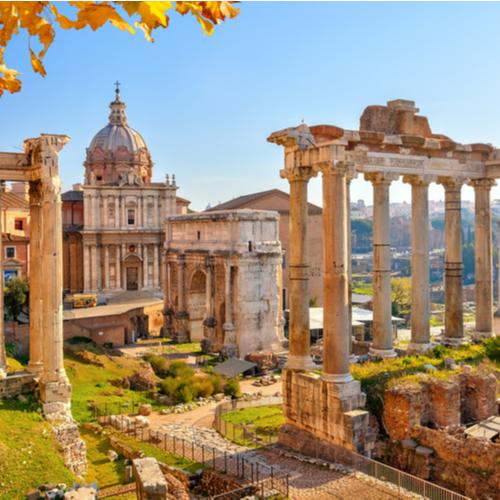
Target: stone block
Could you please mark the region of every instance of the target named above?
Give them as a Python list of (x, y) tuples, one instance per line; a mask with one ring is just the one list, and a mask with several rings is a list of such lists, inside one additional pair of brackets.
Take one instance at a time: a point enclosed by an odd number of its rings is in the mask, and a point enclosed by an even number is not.
[(136, 479), (136, 486), (137, 498), (140, 500), (167, 500), (168, 488), (167, 482), (159, 465), (157, 460), (150, 457), (133, 460), (134, 475)]
[(427, 457), (433, 454), (435, 452), (432, 449), (424, 446), (418, 446), (415, 448), (415, 452), (418, 456), (419, 455)]

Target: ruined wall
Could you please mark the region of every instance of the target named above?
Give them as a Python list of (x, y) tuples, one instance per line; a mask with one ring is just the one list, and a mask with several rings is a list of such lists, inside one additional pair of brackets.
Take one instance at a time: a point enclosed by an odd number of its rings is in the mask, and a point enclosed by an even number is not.
[(284, 411), (287, 424), (280, 431), (280, 443), (295, 449), (299, 446), (302, 452), (311, 453), (310, 446), (316, 447), (319, 443), (313, 443), (312, 438), (326, 441), (325, 446), (329, 443), (340, 446), (365, 454), (370, 453), (376, 438), (369, 425), (369, 413), (363, 409), (365, 402), (365, 395), (359, 390), (359, 382), (355, 381), (349, 383), (339, 384), (329, 383), (312, 374), (288, 370), (284, 370), (282, 376), (283, 385)]
[(385, 461), (396, 467), (476, 499), (489, 499), (496, 498), (500, 489), (500, 444), (467, 436), (463, 432), (466, 424), (483, 420), (497, 413), (496, 395), (497, 383), (495, 375), (482, 370), (474, 371), (468, 369), (445, 380), (425, 377), (419, 382), (403, 383), (387, 390), (384, 396), (384, 408), (383, 421), (385, 429), (391, 438), (381, 453)]
[(36, 383), (33, 375), (25, 373), (15, 373), (3, 379), (0, 379), (0, 399), (5, 398), (12, 398), (22, 394), (27, 394), (32, 393), (35, 389)]

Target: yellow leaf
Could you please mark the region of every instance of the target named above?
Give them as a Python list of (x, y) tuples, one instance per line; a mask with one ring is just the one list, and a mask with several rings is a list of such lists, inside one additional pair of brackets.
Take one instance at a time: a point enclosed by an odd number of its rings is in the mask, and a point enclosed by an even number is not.
[(0, 96), (6, 91), (13, 93), (20, 91), (21, 87), (21, 83), (17, 76), (19, 72), (15, 70), (9, 68), (3, 64), (0, 64)]
[(210, 36), (213, 34), (214, 26), (211, 22), (204, 18), (200, 15), (197, 14), (196, 17), (202, 28), (205, 33)]
[(30, 47), (30, 53), (31, 63), (33, 68), (35, 72), (39, 73), (41, 76), (45, 76), (46, 72), (44, 67), (41, 61), (36, 55), (32, 49)]

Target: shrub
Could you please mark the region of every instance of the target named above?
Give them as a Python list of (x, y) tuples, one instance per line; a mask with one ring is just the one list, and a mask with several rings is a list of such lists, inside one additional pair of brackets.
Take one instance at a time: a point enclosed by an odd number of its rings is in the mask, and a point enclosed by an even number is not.
[(488, 339), (484, 341), (484, 346), (487, 357), (491, 360), (495, 362), (500, 362), (500, 336), (496, 336)]
[(192, 390), (194, 397), (200, 397), (207, 398), (211, 396), (214, 392), (214, 388), (211, 381), (209, 377), (194, 377), (192, 384)]
[(193, 377), (195, 370), (190, 367), (183, 361), (172, 361), (169, 365), (167, 372), (166, 371), (166, 376), (174, 377), (189, 378)]
[(177, 402), (180, 403), (188, 403), (192, 401), (193, 401), (194, 397), (192, 388), (188, 385), (184, 385), (179, 388), (179, 389), (176, 394), (177, 396)]
[(212, 384), (213, 388), (213, 393), (216, 394), (223, 392), (224, 385), (224, 381), (221, 375), (213, 373), (209, 375), (209, 378)]
[(144, 360), (150, 363), (151, 366), (156, 375), (162, 378), (168, 376), (169, 373), (170, 363), (167, 359), (162, 356), (152, 354), (144, 356)]
[(223, 391), (226, 396), (237, 397), (241, 395), (240, 385), (238, 380), (234, 378), (228, 380), (227, 381), (224, 386)]
[(164, 395), (168, 396), (173, 400), (175, 400), (176, 394), (178, 390), (181, 382), (174, 378), (165, 378), (160, 384), (160, 390)]

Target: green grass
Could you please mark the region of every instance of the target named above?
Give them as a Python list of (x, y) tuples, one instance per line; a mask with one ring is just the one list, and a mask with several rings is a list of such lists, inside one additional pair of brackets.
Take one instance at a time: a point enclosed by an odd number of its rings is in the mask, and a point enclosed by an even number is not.
[(74, 418), (80, 422), (87, 422), (92, 420), (93, 414), (87, 403), (90, 399), (100, 405), (106, 403), (110, 405), (115, 403), (133, 401), (137, 403), (152, 402), (148, 396), (147, 392), (141, 392), (124, 389), (113, 386), (110, 381), (127, 376), (140, 369), (138, 360), (125, 357), (118, 357), (110, 358), (97, 349), (95, 358), (104, 365), (99, 366), (82, 362), (70, 354), (65, 356), (65, 367), (72, 386), (72, 410)]
[(185, 470), (189, 472), (194, 472), (204, 467), (203, 465), (197, 462), (179, 457), (163, 450), (152, 444), (141, 441), (131, 436), (113, 431), (113, 435), (119, 439), (123, 443), (133, 449), (142, 451), (146, 456), (155, 458), (159, 461), (171, 466)]
[(11, 500), (24, 499), (29, 491), (37, 488), (44, 483), (64, 483), (71, 485), (75, 480), (73, 474), (65, 467), (49, 424), (41, 416), (36, 410), (37, 404), (32, 402), (22, 403), (12, 400), (1, 400), (0, 405), (0, 500)]
[(88, 473), (84, 480), (90, 483), (97, 483), (102, 488), (110, 487), (115, 485), (122, 484), (124, 477), (125, 466), (123, 456), (113, 462), (108, 460), (107, 453), (111, 448), (109, 443), (109, 439), (105, 436), (97, 434), (83, 428), (80, 428), (81, 437), (85, 440), (87, 447), (88, 469)]
[(353, 283), (352, 292), (357, 294), (366, 295), (373, 295), (373, 287), (372, 283), (358, 282), (357, 283)]
[(162, 342), (162, 349), (163, 353), (185, 353), (200, 354), (202, 353), (201, 346), (201, 342), (177, 343), (169, 339), (167, 339)]
[(277, 435), (280, 427), (286, 422), (283, 414), (283, 410), (281, 406), (259, 406), (261, 407), (246, 408), (229, 412), (223, 415), (222, 419), (229, 424), (232, 424), (236, 427), (226, 426), (226, 437), (238, 444), (246, 446), (254, 446), (255, 444), (244, 436), (243, 425), (248, 430), (255, 433), (263, 442)]

